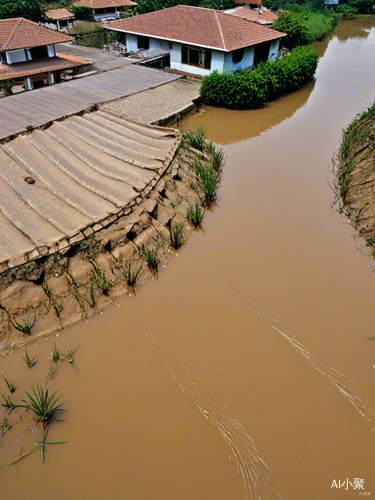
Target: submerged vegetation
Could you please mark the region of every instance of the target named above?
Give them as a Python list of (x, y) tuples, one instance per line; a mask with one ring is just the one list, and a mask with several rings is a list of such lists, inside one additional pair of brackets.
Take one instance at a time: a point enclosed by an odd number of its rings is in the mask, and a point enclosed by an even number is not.
[(375, 258), (375, 180), (374, 172), (375, 168), (375, 138), (374, 134), (375, 122), (375, 102), (369, 107), (358, 114), (343, 132), (340, 144), (333, 158), (333, 173), (332, 186), (336, 194), (334, 206), (349, 219), (350, 223), (365, 241), (365, 247), (369, 247)]
[(214, 72), (203, 78), (200, 92), (204, 103), (209, 105), (234, 109), (254, 109), (262, 107), (265, 103), (288, 94), (300, 88), (313, 77), (317, 67), (318, 57), (310, 46), (302, 46), (294, 49), (287, 55), (275, 61), (269, 61), (260, 64), (253, 70), (243, 70), (238, 72), (221, 74)]
[[(47, 437), (49, 428), (52, 423), (59, 420), (60, 414), (66, 410), (63, 407), (66, 402), (61, 402), (62, 395), (57, 390), (53, 390), (46, 385), (39, 383), (31, 384), (30, 389), (23, 392), (17, 400), (13, 400), (13, 396), (17, 389), (10, 380), (5, 378), (5, 381), (10, 394), (1, 393), (2, 400), (1, 407), (5, 409), (6, 415), (2, 417), (0, 429), (0, 444), (5, 433), (11, 430), (13, 431), (9, 434), (14, 436), (14, 432), (19, 432), (23, 434), (26, 432), (34, 433), (36, 427), (30, 426), (30, 420), (24, 421), (24, 415), (31, 416), (36, 426), (41, 426), (41, 439), (35, 442), (34, 446), (27, 451), (23, 451), (23, 444), (21, 444), (21, 451), (19, 457), (5, 465), (13, 465), (27, 456), (40, 446), (42, 463), (45, 461), (45, 445), (65, 443), (67, 441), (47, 441)], [(78, 372), (78, 368), (73, 359), (77, 349), (69, 349), (65, 357), (60, 355), (55, 342), (51, 355), (53, 364), (47, 373), (49, 379), (53, 379), (65, 359)], [(32, 361), (26, 352), (24, 359), (31, 365)]]

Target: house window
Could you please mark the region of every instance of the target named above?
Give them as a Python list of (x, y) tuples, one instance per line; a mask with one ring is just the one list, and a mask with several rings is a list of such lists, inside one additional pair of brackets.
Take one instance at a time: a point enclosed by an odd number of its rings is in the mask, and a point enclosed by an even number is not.
[(207, 69), (211, 69), (212, 51), (199, 49), (185, 46), (182, 46), (181, 53), (181, 59), (183, 64), (186, 64), (201, 67)]
[(239, 49), (232, 52), (232, 60), (234, 64), (240, 63), (242, 60), (244, 55), (244, 51), (243, 49)]
[(138, 49), (149, 49), (149, 38), (145, 36), (139, 36), (137, 37)]

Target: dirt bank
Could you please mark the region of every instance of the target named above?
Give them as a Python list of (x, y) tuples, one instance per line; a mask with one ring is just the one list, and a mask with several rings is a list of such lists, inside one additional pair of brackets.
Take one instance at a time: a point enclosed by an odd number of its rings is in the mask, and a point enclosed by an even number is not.
[(340, 212), (349, 218), (350, 223), (363, 240), (358, 244), (365, 250), (369, 249), (375, 258), (375, 146), (375, 102), (367, 109), (358, 114), (343, 132), (341, 141), (333, 160), (333, 185), (336, 195), (335, 204)]
[[(169, 257), (178, 254), (178, 248), (195, 228), (188, 220), (187, 212), (189, 208), (198, 207), (205, 204), (202, 194), (197, 186), (195, 166), (197, 161), (207, 165), (210, 161), (210, 154), (203, 145), (203, 152), (191, 148), (186, 140), (165, 172), (149, 194), (130, 214), (121, 216), (113, 223), (84, 240), (73, 245), (68, 249), (30, 262), (1, 274), (0, 279), (0, 350), (3, 355), (16, 346), (58, 330), (96, 313), (120, 295), (128, 293), (130, 299), (136, 292), (138, 286), (150, 278), (157, 277), (158, 266), (164, 265)], [(173, 233), (176, 228), (179, 232), (178, 241)]]

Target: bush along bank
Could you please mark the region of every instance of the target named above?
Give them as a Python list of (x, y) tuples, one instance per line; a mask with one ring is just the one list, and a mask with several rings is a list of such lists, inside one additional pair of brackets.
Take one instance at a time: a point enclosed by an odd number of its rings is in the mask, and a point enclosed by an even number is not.
[(300, 88), (313, 77), (317, 66), (318, 57), (310, 46), (296, 47), (287, 55), (273, 62), (268, 61), (258, 65), (254, 70), (244, 70), (237, 72), (220, 74), (215, 71), (203, 79), (200, 91), (203, 102), (208, 105), (233, 109), (254, 109), (262, 107), (265, 103), (288, 94)]
[(340, 213), (345, 215), (354, 229), (365, 240), (364, 247), (371, 250), (371, 254), (375, 257), (375, 145), (374, 137), (375, 121), (375, 102), (370, 107), (358, 114), (343, 132), (341, 141), (332, 159), (332, 179), (331, 184), (335, 194), (335, 199), (333, 204)]

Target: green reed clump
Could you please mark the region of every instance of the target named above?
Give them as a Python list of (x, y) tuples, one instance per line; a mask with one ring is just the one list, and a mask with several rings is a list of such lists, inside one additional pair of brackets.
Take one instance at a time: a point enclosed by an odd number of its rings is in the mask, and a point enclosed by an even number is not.
[(51, 357), (54, 362), (55, 363), (56, 363), (61, 359), (60, 356), (59, 352), (56, 345), (56, 342), (54, 342), (54, 346), (53, 349), (51, 353)]
[(2, 406), (8, 410), (8, 414), (11, 414), (17, 407), (17, 405), (13, 403), (10, 396), (5, 396), (2, 392), (2, 396), (4, 401), (1, 406)]
[(4, 378), (5, 381), (7, 386), (10, 393), (11, 394), (13, 394), (16, 390), (16, 388), (12, 382), (7, 380), (8, 379)]
[(36, 365), (37, 361), (37, 357), (30, 358), (26, 349), (25, 350), (25, 356), (21, 358), (25, 361), (25, 362), (28, 368), (31, 369), (32, 367)]
[(160, 263), (160, 259), (158, 255), (158, 247), (156, 248), (151, 248), (143, 244), (139, 252), (140, 258), (146, 262), (150, 270), (155, 274), (158, 272), (158, 268)]
[(193, 224), (195, 228), (199, 227), (201, 224), (203, 220), (205, 213), (205, 211), (200, 204), (196, 204), (194, 205), (190, 205), (187, 209), (187, 214), (186, 216), (187, 220)]
[(210, 159), (212, 167), (213, 167), (216, 172), (222, 173), (225, 165), (225, 154), (222, 149), (217, 147), (210, 141), (207, 144), (207, 149), (210, 155)]
[(199, 126), (196, 130), (182, 130), (183, 139), (183, 143), (189, 147), (191, 147), (199, 151), (203, 152), (205, 144), (205, 130), (203, 126)]
[(33, 313), (29, 311), (27, 314), (26, 318), (23, 318), (20, 322), (16, 319), (11, 320), (14, 327), (23, 334), (28, 335), (30, 335), (32, 330), (37, 323), (38, 321), (38, 316), (35, 312)]
[(185, 225), (182, 223), (172, 223), (170, 226), (170, 239), (171, 245), (174, 249), (178, 250), (183, 245), (184, 241), (184, 235)]
[(108, 294), (113, 285), (113, 284), (108, 281), (106, 277), (105, 272), (100, 269), (96, 267), (94, 267), (91, 273), (90, 279), (92, 284), (102, 291), (104, 294)]
[(131, 262), (127, 262), (122, 266), (119, 269), (124, 278), (128, 286), (134, 288), (138, 279), (138, 277), (141, 271), (142, 267), (141, 265), (137, 268), (132, 268), (132, 264)]
[(55, 364), (51, 366), (49, 370), (47, 372), (48, 377), (51, 379), (53, 379), (57, 373), (59, 368), (61, 365), (61, 363), (55, 363)]
[(195, 164), (194, 168), (195, 172), (195, 180), (191, 186), (198, 194), (204, 207), (210, 208), (218, 202), (218, 190), (221, 184), (222, 176), (221, 172), (217, 172), (212, 165), (203, 162), (199, 160), (195, 160)]
[(73, 367), (77, 374), (78, 375), (79, 375), (78, 373), (79, 369), (75, 362), (74, 357), (75, 354), (78, 349), (78, 346), (75, 350), (69, 349), (67, 353), (64, 357), (65, 360)]

